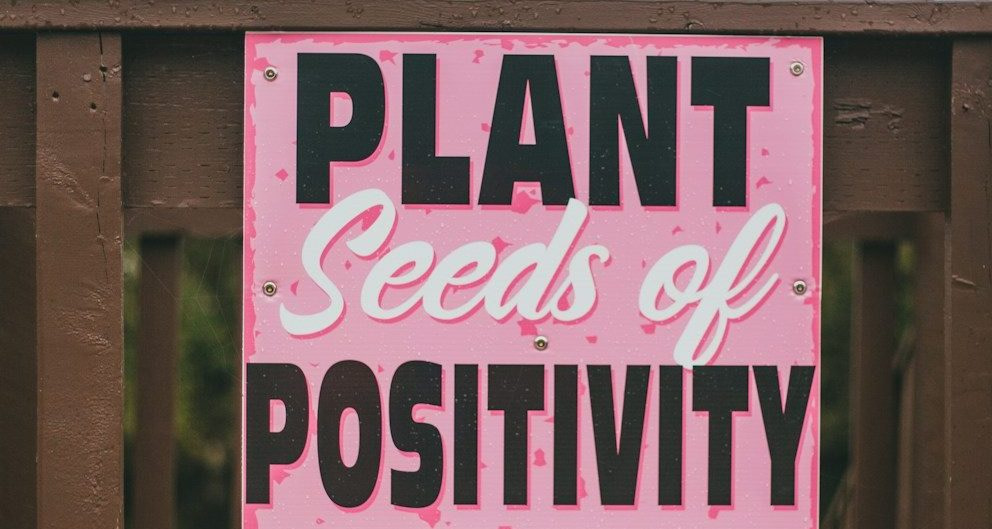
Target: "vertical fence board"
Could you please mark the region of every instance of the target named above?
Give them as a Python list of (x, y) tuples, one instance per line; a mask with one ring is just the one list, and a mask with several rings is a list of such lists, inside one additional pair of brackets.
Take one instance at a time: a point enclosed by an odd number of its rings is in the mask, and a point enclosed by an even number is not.
[(37, 411), (37, 464), (38, 524), (40, 528), (90, 527), (96, 529), (116, 528), (122, 526), (122, 305), (120, 145), (121, 90), (120, 75), (120, 38), (116, 34), (80, 33), (67, 34), (39, 33), (37, 37), (37, 122), (36, 181), (38, 406)]
[(37, 517), (35, 491), (37, 482), (35, 477), (37, 384), (35, 324), (36, 312), (35, 287), (35, 215), (33, 210), (26, 208), (0, 208), (0, 290), (4, 295), (0, 311), (0, 386), (0, 496), (0, 527), (21, 528), (33, 528)]
[(912, 462), (910, 491), (911, 505), (910, 519), (912, 529), (940, 529), (946, 527), (943, 501), (945, 477), (944, 464), (944, 330), (941, 324), (944, 310), (944, 215), (940, 214), (921, 215), (916, 224), (916, 286), (914, 307), (916, 336), (914, 352), (913, 397), (911, 444)]
[(951, 196), (946, 248), (947, 269), (945, 299), (946, 395), (947, 399), (946, 442), (947, 486), (945, 500), (948, 528), (992, 528), (992, 501), (988, 498), (992, 480), (992, 310), (992, 180), (992, 39), (962, 39), (955, 41), (952, 54), (951, 143)]
[(894, 379), (892, 365), (895, 350), (896, 302), (896, 245), (891, 242), (860, 243), (854, 262), (851, 386), (851, 453), (853, 488), (849, 518), (852, 529), (892, 529), (895, 525), (896, 451), (897, 429)]
[(175, 525), (175, 511), (176, 505), (174, 455), (174, 408), (179, 342), (180, 309), (181, 245), (179, 236), (158, 235), (143, 237), (140, 244), (139, 315), (137, 362), (137, 429), (133, 453), (134, 457), (133, 524), (140, 529), (172, 529)]

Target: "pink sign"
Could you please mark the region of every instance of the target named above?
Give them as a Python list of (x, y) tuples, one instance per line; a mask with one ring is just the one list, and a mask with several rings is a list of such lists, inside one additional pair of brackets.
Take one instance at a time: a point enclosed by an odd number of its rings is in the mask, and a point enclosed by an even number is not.
[(822, 43), (820, 39), (633, 35), (258, 33), (247, 35), (245, 68), (244, 527), (254, 529), (321, 527), (450, 529), (461, 528), (713, 527), (816, 528), (818, 477)]

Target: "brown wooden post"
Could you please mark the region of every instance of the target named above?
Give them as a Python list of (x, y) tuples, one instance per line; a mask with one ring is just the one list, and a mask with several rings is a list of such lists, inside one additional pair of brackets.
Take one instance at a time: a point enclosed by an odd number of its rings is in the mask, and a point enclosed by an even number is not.
[(914, 299), (915, 337), (911, 372), (904, 377), (910, 379), (911, 393), (901, 405), (910, 418), (911, 428), (900, 436), (906, 440), (909, 458), (907, 470), (909, 481), (900, 484), (907, 499), (904, 527), (915, 529), (941, 529), (946, 527), (943, 501), (945, 484), (944, 437), (945, 404), (944, 381), (944, 329), (943, 325), (944, 305), (944, 214), (920, 214), (915, 222), (916, 282)]
[(182, 264), (181, 239), (177, 236), (158, 235), (143, 237), (140, 244), (141, 270), (139, 286), (139, 318), (137, 360), (137, 429), (133, 453), (134, 476), (133, 485), (133, 522), (135, 527), (143, 529), (172, 529), (175, 525), (176, 502), (174, 460), (174, 409), (177, 359), (179, 350), (180, 282)]
[(992, 528), (992, 503), (988, 500), (992, 485), (992, 39), (959, 39), (954, 42), (952, 54), (951, 135), (951, 202), (946, 233), (945, 320), (946, 445), (947, 485), (945, 499), (947, 528)]
[(121, 50), (119, 34), (97, 33), (39, 33), (37, 37), (36, 263), (37, 295), (37, 527), (47, 529), (74, 527), (109, 529), (122, 527), (122, 305), (121, 136)]
[(859, 244), (854, 263), (851, 386), (851, 457), (854, 488), (848, 518), (853, 529), (891, 529), (895, 527), (896, 501), (896, 396), (892, 364), (896, 345), (896, 245), (892, 242), (868, 242)]
[(915, 402), (918, 368), (915, 356), (911, 356), (905, 364), (900, 367), (898, 418), (897, 432), (898, 436), (897, 444), (896, 505), (896, 517), (895, 524), (898, 529), (913, 529), (914, 521), (912, 517), (913, 503), (913, 451), (914, 447), (913, 438), (915, 423), (915, 411), (919, 404)]

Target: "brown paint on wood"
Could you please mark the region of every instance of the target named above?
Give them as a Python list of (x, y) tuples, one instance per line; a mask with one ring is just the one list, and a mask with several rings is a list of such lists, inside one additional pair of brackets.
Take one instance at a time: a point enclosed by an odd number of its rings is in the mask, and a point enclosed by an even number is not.
[(133, 522), (135, 527), (146, 529), (171, 529), (175, 526), (176, 494), (174, 448), (174, 407), (179, 347), (182, 246), (178, 236), (144, 236), (140, 243), (139, 318), (137, 360), (137, 425), (133, 451), (134, 476), (133, 489), (129, 493), (133, 499)]
[(949, 51), (946, 42), (931, 40), (904, 40), (885, 43), (867, 39), (831, 39), (826, 42), (824, 116), (824, 206), (825, 210), (898, 211), (942, 211), (946, 209), (948, 173), (947, 118), (939, 103), (947, 100), (947, 66)]
[(848, 515), (851, 529), (891, 529), (895, 528), (896, 472), (896, 392), (893, 362), (896, 345), (896, 245), (891, 242), (869, 242), (859, 244), (854, 263), (851, 383), (851, 457), (853, 490)]
[(125, 38), (125, 66), (129, 74), (125, 81), (124, 145), (126, 154), (124, 169), (125, 182), (124, 199), (127, 206), (209, 207), (240, 208), (242, 203), (243, 81), (244, 56), (242, 36), (132, 35)]
[(0, 367), (0, 446), (0, 527), (31, 529), (35, 527), (37, 516), (35, 461), (37, 442), (36, 428), (37, 408), (37, 355), (36, 332), (35, 211), (25, 208), (0, 208), (0, 290), (3, 294), (3, 301), (0, 305)]
[(951, 138), (951, 194), (949, 220), (946, 233), (945, 319), (946, 447), (947, 482), (945, 505), (947, 527), (992, 527), (992, 502), (989, 497), (992, 480), (992, 321), (992, 39), (962, 39), (954, 42), (952, 59)]
[(167, 3), (154, 2), (66, 3), (50, 1), (12, 4), (0, 10), (0, 28), (85, 29), (220, 29), (231, 30), (312, 29), (320, 27), (342, 30), (543, 30), (567, 28), (578, 32), (711, 32), (817, 34), (842, 32), (851, 33), (900, 34), (992, 33), (992, 12), (980, 3), (958, 3), (935, 5), (923, 2), (889, 3), (851, 2), (790, 3), (778, 1), (743, 2), (707, 1), (654, 2), (639, 0), (543, 0), (464, 0), (455, 2), (435, 0), (368, 0), (361, 2), (342, 0), (315, 2), (304, 0), (261, 0), (250, 3), (183, 0)]
[(912, 481), (909, 485), (911, 502), (910, 518), (913, 529), (941, 529), (946, 527), (943, 504), (945, 481), (944, 449), (945, 392), (944, 379), (944, 330), (943, 326), (944, 304), (944, 214), (928, 214), (919, 216), (915, 224), (917, 232), (915, 241), (916, 269), (914, 302), (916, 337), (914, 355), (915, 371), (913, 375), (914, 399), (911, 439), (911, 471)]
[(823, 216), (823, 223), (824, 239), (828, 241), (883, 240), (894, 240), (911, 238), (915, 233), (914, 229), (917, 213), (897, 212), (862, 212), (829, 212)]
[(175, 207), (129, 208), (124, 211), (124, 232), (127, 237), (149, 234), (182, 234), (199, 238), (224, 238), (239, 235), (242, 229), (243, 215), (240, 209), (224, 208)]
[(114, 528), (122, 525), (122, 304), (120, 148), (121, 75), (120, 38), (115, 34), (78, 33), (70, 34), (39, 33), (37, 37), (37, 178), (36, 182), (38, 403), (37, 430), (38, 434), (37, 465), (38, 527), (42, 529), (72, 527)]
[[(947, 47), (936, 41), (894, 41), (887, 46), (865, 39), (827, 40), (824, 148), (824, 208), (828, 211), (942, 211), (946, 208), (947, 182), (946, 114), (937, 102), (946, 100)], [(180, 207), (239, 208), (242, 202), (242, 37), (141, 34), (127, 37), (125, 65), (130, 73), (126, 81), (125, 122), (125, 205), (129, 207)], [(842, 117), (850, 101), (859, 101), (867, 117), (855, 119)]]
[(34, 205), (35, 183), (35, 40), (32, 34), (0, 34), (0, 104), (3, 108), (0, 112), (0, 206), (27, 206)]

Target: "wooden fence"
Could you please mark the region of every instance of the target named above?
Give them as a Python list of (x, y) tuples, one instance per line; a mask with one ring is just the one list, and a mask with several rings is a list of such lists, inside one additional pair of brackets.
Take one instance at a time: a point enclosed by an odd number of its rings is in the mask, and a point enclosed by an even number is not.
[[(824, 201), (826, 238), (855, 240), (852, 364), (852, 461), (841, 508), (835, 506), (828, 523), (851, 528), (992, 528), (992, 81), (992, 4), (789, 3), (507, 0), (352, 0), (259, 2), (10, 2), (0, 13), (0, 367), (0, 528), (119, 528), (122, 524), (122, 240), (139, 235), (145, 271), (140, 287), (139, 431), (136, 443), (135, 525), (142, 528), (168, 527), (172, 516), (171, 404), (153, 393), (171, 391), (177, 346), (178, 287), (180, 235), (218, 236), (240, 231), (242, 195), (243, 30), (431, 30), (796, 34), (825, 35)], [(894, 329), (896, 241), (912, 241), (917, 251), (915, 338), (900, 345)]]

